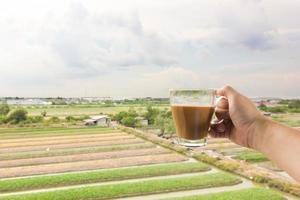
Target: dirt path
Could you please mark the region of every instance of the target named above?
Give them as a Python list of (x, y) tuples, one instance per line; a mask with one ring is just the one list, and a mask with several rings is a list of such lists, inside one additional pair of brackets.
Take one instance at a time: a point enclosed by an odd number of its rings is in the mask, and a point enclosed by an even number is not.
[(174, 153), (170, 153), (166, 154), (162, 154), (153, 156), (151, 155), (120, 158), (100, 160), (86, 161), (74, 162), (70, 163), (54, 164), (50, 164), (35, 166), (31, 166), (8, 168), (0, 168), (0, 178), (4, 178), (26, 176), (53, 173), (58, 173), (67, 172), (89, 170), (98, 169), (113, 168), (129, 166), (134, 166), (150, 164), (172, 162), (176, 162), (188, 160), (188, 158)]
[(125, 139), (127, 140), (121, 139), (116, 139), (108, 141), (95, 141), (80, 143), (73, 143), (75, 144), (70, 143), (66, 144), (50, 145), (32, 146), (5, 148), (0, 149), (0, 154), (7, 153), (19, 152), (32, 151), (50, 150), (57, 149), (73, 148), (78, 147), (86, 147), (98, 145), (99, 146), (104, 146), (116, 144), (127, 144), (138, 143), (142, 143), (145, 141), (144, 140), (137, 138), (132, 138), (130, 139)]
[(146, 149), (130, 150), (125, 150), (119, 151), (94, 153), (80, 154), (64, 156), (59, 156), (47, 157), (37, 158), (23, 159), (4, 161), (0, 161), (0, 168), (15, 167), (21, 166), (38, 165), (56, 163), (64, 163), (68, 162), (87, 161), (94, 160), (107, 159), (118, 158), (135, 156), (148, 155), (155, 155), (167, 153), (170, 153), (170, 151), (166, 149), (160, 148), (150, 148)]

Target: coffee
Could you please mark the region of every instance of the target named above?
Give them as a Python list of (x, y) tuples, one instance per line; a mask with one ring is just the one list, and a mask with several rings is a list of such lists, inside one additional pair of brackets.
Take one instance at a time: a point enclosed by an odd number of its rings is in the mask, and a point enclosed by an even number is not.
[(198, 140), (206, 137), (208, 133), (208, 131), (210, 124), (214, 111), (214, 107), (212, 106), (199, 106), (179, 105), (172, 105), (171, 107), (173, 118), (175, 122), (176, 127), (176, 131), (179, 138), (182, 138), (190, 140)]

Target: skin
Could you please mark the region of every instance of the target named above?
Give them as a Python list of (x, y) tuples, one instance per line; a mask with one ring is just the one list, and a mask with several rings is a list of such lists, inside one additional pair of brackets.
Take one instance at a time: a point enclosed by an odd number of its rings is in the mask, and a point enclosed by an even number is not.
[(244, 96), (228, 85), (222, 88), (217, 90), (217, 95), (222, 96), (217, 100), (216, 111), (217, 120), (211, 125), (210, 134), (213, 137), (226, 137), (235, 143), (245, 147), (251, 148), (264, 154), (271, 160), (277, 164), (280, 168), (284, 170), (297, 181), (300, 182), (300, 131), (296, 129), (289, 127), (271, 120), (261, 114), (261, 113), (251, 101), (250, 99)]

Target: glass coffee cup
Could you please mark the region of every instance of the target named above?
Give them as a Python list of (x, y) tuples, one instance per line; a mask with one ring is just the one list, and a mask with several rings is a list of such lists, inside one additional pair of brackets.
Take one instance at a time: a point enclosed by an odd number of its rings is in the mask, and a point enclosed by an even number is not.
[(175, 89), (170, 91), (170, 101), (173, 119), (176, 127), (177, 140), (179, 144), (190, 147), (194, 147), (205, 146), (207, 143), (207, 138), (210, 125), (214, 114), (215, 108), (216, 94), (216, 90), (212, 89)]

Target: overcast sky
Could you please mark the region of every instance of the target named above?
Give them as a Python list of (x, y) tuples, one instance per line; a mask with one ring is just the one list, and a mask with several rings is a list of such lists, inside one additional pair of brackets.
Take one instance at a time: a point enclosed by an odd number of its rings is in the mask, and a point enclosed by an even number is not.
[(230, 84), (250, 96), (300, 97), (300, 0), (208, 0), (204, 1), (194, 0), (84, 0), (80, 1), (46, 0), (17, 0), (0, 1), (0, 96), (108, 96), (119, 97), (168, 96), (168, 88), (218, 88), (225, 84)]

